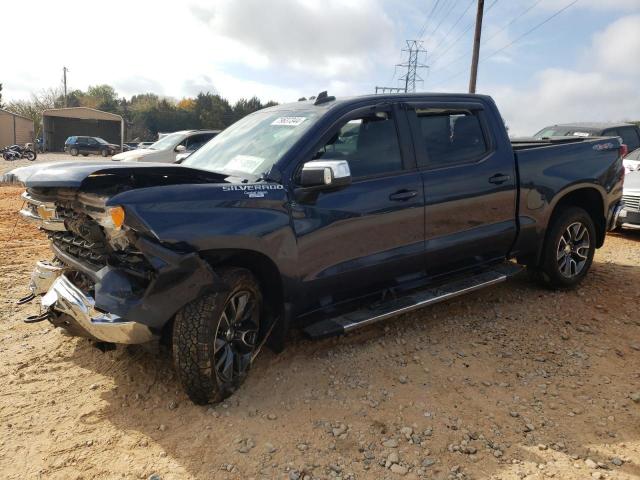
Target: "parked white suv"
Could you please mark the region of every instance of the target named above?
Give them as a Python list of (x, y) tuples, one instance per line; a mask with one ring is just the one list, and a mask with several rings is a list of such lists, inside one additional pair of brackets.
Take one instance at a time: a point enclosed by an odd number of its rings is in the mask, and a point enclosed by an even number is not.
[(118, 154), (113, 156), (112, 160), (117, 161), (140, 162), (150, 162), (173, 163), (176, 159), (176, 155), (183, 152), (192, 150), (196, 145), (200, 146), (215, 137), (220, 131), (216, 130), (187, 130), (172, 133), (165, 136), (156, 142), (146, 148), (138, 149)]

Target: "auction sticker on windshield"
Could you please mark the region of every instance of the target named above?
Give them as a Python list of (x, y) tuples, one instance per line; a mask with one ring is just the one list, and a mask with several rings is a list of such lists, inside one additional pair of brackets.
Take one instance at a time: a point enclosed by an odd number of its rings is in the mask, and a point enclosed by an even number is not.
[(299, 117), (292, 116), (288, 117), (280, 117), (274, 120), (270, 125), (279, 126), (297, 126), (303, 123), (306, 119), (306, 117)]
[(248, 155), (237, 155), (226, 165), (226, 169), (233, 171), (246, 172), (252, 173), (261, 165), (264, 159), (260, 157)]

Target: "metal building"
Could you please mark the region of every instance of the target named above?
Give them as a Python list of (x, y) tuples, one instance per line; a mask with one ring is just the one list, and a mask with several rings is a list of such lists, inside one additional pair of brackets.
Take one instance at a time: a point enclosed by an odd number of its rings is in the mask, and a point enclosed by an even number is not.
[(115, 114), (86, 107), (72, 107), (68, 108), (51, 109), (43, 111), (43, 134), (45, 149), (49, 151), (64, 151), (64, 141), (71, 136), (87, 136), (100, 137), (110, 143), (122, 145), (124, 138), (124, 121), (122, 117)]
[(29, 118), (10, 112), (6, 110), (0, 109), (0, 147), (16, 144), (24, 145), (26, 143), (35, 143), (35, 135), (34, 122)]

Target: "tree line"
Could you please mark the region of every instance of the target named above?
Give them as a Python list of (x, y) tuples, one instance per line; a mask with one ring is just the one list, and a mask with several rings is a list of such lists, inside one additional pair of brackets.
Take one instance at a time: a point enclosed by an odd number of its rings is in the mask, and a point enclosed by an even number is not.
[(278, 104), (271, 101), (263, 104), (256, 96), (248, 99), (242, 98), (233, 104), (216, 93), (202, 92), (194, 97), (186, 97), (179, 100), (168, 97), (162, 97), (153, 93), (143, 93), (134, 95), (129, 99), (119, 96), (112, 86), (104, 84), (88, 87), (86, 91), (78, 89), (68, 92), (66, 100), (62, 91), (56, 88), (45, 89), (31, 95), (31, 99), (11, 101), (4, 105), (6, 109), (15, 113), (33, 119), (37, 138), (41, 135), (41, 122), (43, 110), (54, 108), (71, 107), (88, 107), (120, 115), (125, 119), (127, 126), (127, 139), (143, 141), (156, 140), (158, 132), (168, 132), (186, 129), (223, 129), (252, 112)]

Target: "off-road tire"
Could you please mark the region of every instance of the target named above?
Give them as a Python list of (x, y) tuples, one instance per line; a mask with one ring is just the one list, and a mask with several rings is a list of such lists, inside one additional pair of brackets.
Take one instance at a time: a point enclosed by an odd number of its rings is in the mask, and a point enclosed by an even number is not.
[(218, 403), (232, 394), (242, 383), (246, 377), (250, 364), (241, 372), (229, 381), (221, 378), (215, 367), (214, 355), (215, 355), (214, 345), (224, 309), (232, 297), (240, 292), (250, 292), (255, 299), (255, 308), (258, 313), (258, 322), (262, 312), (262, 295), (257, 281), (250, 271), (242, 268), (231, 267), (217, 270), (216, 272), (227, 287), (224, 291), (206, 294), (183, 307), (176, 315), (172, 335), (174, 366), (183, 387), (192, 401), (197, 404)]
[[(554, 289), (569, 289), (578, 285), (588, 273), (592, 263), (596, 247), (596, 231), (594, 222), (590, 215), (582, 208), (570, 206), (565, 208), (553, 216), (549, 224), (541, 259), (539, 266), (530, 270), (533, 277), (545, 286)], [(579, 272), (568, 277), (561, 272), (559, 254), (559, 247), (561, 239), (569, 227), (577, 224), (582, 225), (587, 232), (589, 245), (585, 260)]]
[(78, 153), (78, 149), (74, 148), (71, 148), (69, 153), (70, 153), (71, 156), (77, 156), (79, 152)]

